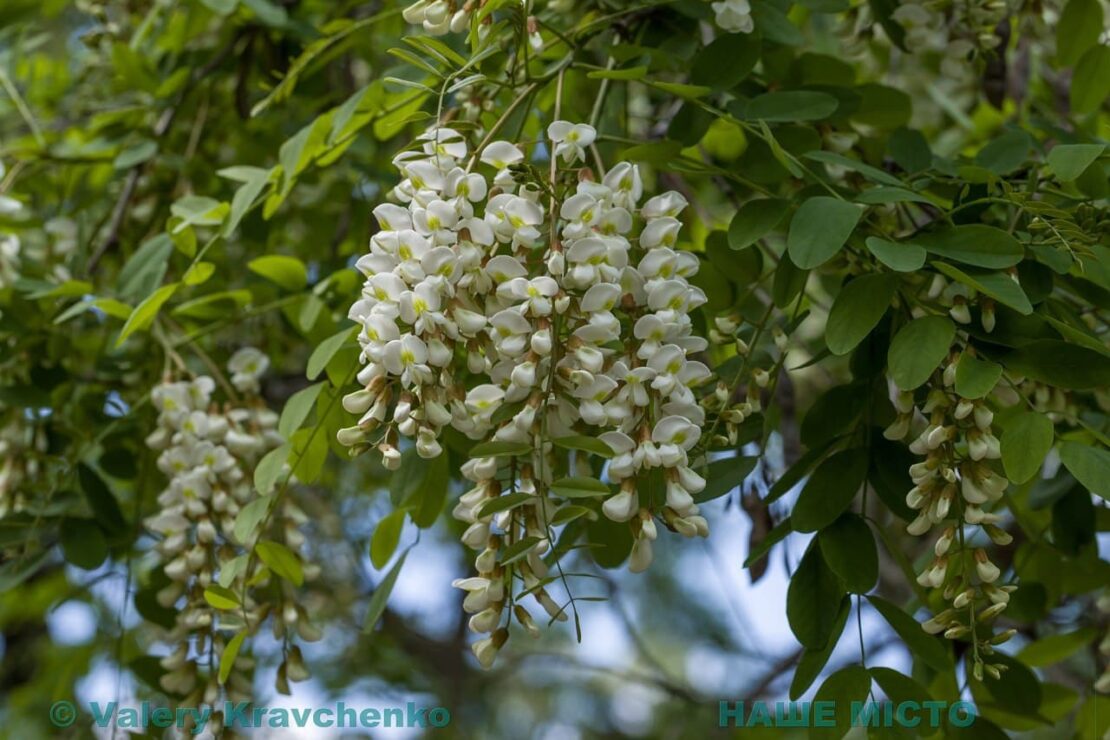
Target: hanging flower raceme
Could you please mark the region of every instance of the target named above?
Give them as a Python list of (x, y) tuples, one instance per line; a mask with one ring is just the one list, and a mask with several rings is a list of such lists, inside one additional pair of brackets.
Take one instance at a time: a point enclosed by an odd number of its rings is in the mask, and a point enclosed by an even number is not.
[(992, 431), (993, 413), (984, 400), (961, 398), (955, 391), (956, 368), (961, 353), (955, 352), (935, 374), (921, 409), (915, 408), (913, 392), (899, 392), (894, 401), (898, 417), (883, 433), (888, 439), (899, 440), (909, 435), (917, 412), (928, 422), (908, 447), (911, 452), (925, 459), (911, 466), (908, 473), (915, 484), (906, 497), (906, 504), (919, 514), (906, 528), (913, 536), (923, 536), (935, 531), (941, 532), (934, 545), (934, 556), (916, 580), (924, 587), (941, 590), (947, 607), (922, 624), (931, 634), (942, 633), (949, 639), (969, 638), (975, 642), (972, 654), (974, 675), (981, 681), (984, 672), (996, 678), (1007, 666), (988, 662), (995, 646), (1011, 638), (1012, 630), (986, 637), (976, 628), (993, 621), (1005, 609), (1016, 586), (1001, 583), (1002, 570), (988, 556), (989, 545), (1009, 545), (1013, 537), (1001, 527), (1002, 517), (992, 509), (1001, 499), (1010, 482), (990, 464), (1001, 457), (999, 440)]
[[(176, 623), (169, 636), (177, 647), (163, 659), (162, 688), (187, 697), (188, 702), (214, 704), (220, 695), (217, 673), (208, 669), (212, 655), (219, 658), (228, 643), (228, 632), (255, 626), (272, 613), (275, 636), (287, 642), (287, 658), (279, 671), (279, 689), (288, 692), (287, 681), (308, 678), (297, 648), (288, 644), (293, 632), (310, 641), (320, 636), (283, 581), (279, 590), (267, 589), (264, 600), (252, 589), (269, 579), (264, 565), (247, 554), (254, 541), (240, 541), (235, 533), (238, 513), (259, 498), (252, 485), (254, 467), (264, 454), (283, 442), (277, 431), (278, 416), (257, 396), (258, 380), (269, 360), (252, 347), (236, 352), (229, 364), (236, 385), (249, 396), (241, 403), (216, 403), (214, 379), (203, 375), (190, 381), (167, 381), (154, 388), (150, 397), (159, 413), (157, 429), (146, 438), (149, 447), (160, 452), (156, 463), (169, 482), (158, 498), (159, 512), (144, 521), (148, 530), (160, 538), (153, 549), (168, 582), (156, 595), (162, 607), (177, 609)], [(305, 541), (299, 527), (308, 519), (288, 497), (281, 499), (269, 518), (270, 537), (295, 553)], [(225, 688), (229, 699), (249, 699), (252, 693), (249, 672), (253, 661), (240, 651)], [(320, 569), (310, 564), (304, 567), (305, 579), (315, 578)]]
[[(616, 455), (608, 469), (609, 482), (620, 488), (601, 507), (605, 516), (629, 524), (635, 540), (630, 569), (640, 571), (649, 565), (657, 520), (686, 536), (707, 535), (708, 528), (693, 499), (706, 483), (691, 467), (690, 451), (699, 442), (705, 414), (693, 390), (711, 376), (708, 367), (687, 357), (706, 348), (706, 341), (694, 335), (689, 314), (707, 299), (688, 279), (698, 268), (697, 257), (676, 248), (685, 198), (672, 191), (641, 202), (644, 186), (637, 166), (619, 162), (599, 179), (581, 164), (597, 135), (591, 126), (556, 120), (548, 129), (556, 176), (552, 183), (537, 181), (523, 149), (508, 141), (491, 142), (472, 157), (462, 136), (448, 128), (433, 129), (421, 138), (422, 148), (395, 160), (404, 179), (393, 191), (394, 201), (373, 210), (380, 229), (356, 265), (366, 278), (361, 296), (348, 313), (360, 326), (361, 389), (343, 398), (346, 411), (359, 415), (358, 423), (338, 434), (354, 455), (374, 447), (391, 470), (400, 465), (399, 438), (411, 438), (420, 457), (438, 457), (444, 428), (451, 427), (475, 441), (516, 444), (520, 450), (506, 475), (498, 457), (472, 459), (462, 472), (475, 486), (462, 496), (453, 514), (469, 525), (462, 540), (476, 551), (478, 576), (460, 581), (475, 631), (494, 633), (474, 648), (485, 665), (505, 640), (498, 631), (514, 572), (528, 593), (554, 618), (567, 618), (543, 588), (547, 569), (541, 557), (550, 548), (552, 519), (560, 497), (552, 491), (557, 470), (570, 472), (568, 454), (559, 455), (552, 440), (580, 434), (602, 439)], [(636, 482), (656, 472), (666, 487), (665, 501), (641, 502)], [(531, 549), (508, 568), (498, 563), (498, 550), (527, 540)], [(519, 603), (516, 616), (531, 632), (531, 618)], [(496, 500), (517, 493), (511, 507)]]

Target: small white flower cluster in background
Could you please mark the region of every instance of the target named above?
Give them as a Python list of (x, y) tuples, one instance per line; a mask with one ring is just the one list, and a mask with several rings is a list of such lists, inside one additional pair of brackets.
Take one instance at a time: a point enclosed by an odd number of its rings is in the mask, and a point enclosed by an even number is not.
[[(527, 179), (524, 150), (509, 141), (492, 142), (477, 154), (491, 176), (475, 172), (467, 165), (468, 145), (457, 131), (438, 127), (421, 136), (422, 149), (401, 154), (395, 161), (404, 178), (391, 194), (396, 201), (374, 209), (380, 229), (356, 267), (366, 276), (362, 296), (348, 313), (360, 326), (363, 368), (357, 378), (363, 388), (343, 398), (345, 410), (360, 416), (357, 424), (338, 433), (354, 455), (375, 446), (391, 470), (400, 464), (399, 437), (413, 438), (420, 457), (437, 457), (443, 430), (450, 426), (474, 440), (524, 444), (533, 451), (508, 483), (498, 480), (498, 458), (473, 460), (463, 472), (477, 485), (461, 499), (454, 516), (470, 524), (463, 541), (482, 552), (477, 561), (479, 576), (461, 581), (477, 632), (496, 632), (512, 575), (497, 563), (497, 549), (532, 536), (537, 541), (527, 558), (513, 565), (528, 590), (552, 616), (565, 616), (538, 585), (546, 570), (539, 556), (549, 549), (553, 471), (558, 463), (551, 439), (583, 434), (604, 440), (616, 455), (609, 467), (609, 479), (621, 487), (602, 507), (606, 517), (630, 524), (635, 540), (630, 568), (638, 572), (650, 564), (656, 517), (686, 536), (707, 535), (708, 528), (692, 498), (706, 483), (691, 468), (688, 453), (698, 442), (705, 415), (692, 389), (710, 377), (709, 368), (687, 356), (706, 349), (706, 340), (694, 335), (689, 314), (707, 299), (688, 279), (698, 268), (697, 257), (676, 248), (685, 198), (672, 191), (641, 202), (644, 187), (637, 166), (622, 161), (596, 181), (588, 168), (571, 170), (579, 180), (559, 195), (554, 225), (542, 202), (552, 197), (539, 182)], [(584, 159), (597, 134), (591, 126), (556, 120), (547, 130), (554, 158), (569, 167)], [(641, 505), (636, 481), (653, 468), (661, 471), (666, 485), (666, 501)], [(502, 494), (529, 492), (527, 503), (485, 515), (484, 504)], [(491, 659), (504, 638), (494, 636), (474, 648)]]
[[(940, 527), (941, 533), (934, 545), (934, 560), (919, 574), (918, 583), (926, 588), (943, 589), (944, 600), (952, 605), (922, 624), (926, 631), (953, 639), (968, 637), (978, 642), (973, 672), (980, 681), (984, 672), (996, 678), (1006, 666), (982, 661), (998, 645), (1012, 637), (1012, 630), (984, 639), (971, 633), (970, 625), (985, 624), (995, 619), (1005, 609), (1016, 586), (996, 584), (1002, 572), (990, 559), (984, 545), (991, 543), (1003, 546), (1012, 543), (1012, 536), (998, 525), (1002, 517), (986, 508), (1000, 500), (1010, 482), (991, 467), (990, 461), (1000, 459), (1000, 444), (992, 429), (993, 413), (983, 400), (964, 399), (954, 392), (959, 352), (947, 358), (939, 383), (931, 387), (920, 411), (928, 423), (908, 447), (911, 452), (926, 458), (908, 468), (914, 486), (908, 493), (905, 503), (919, 514), (906, 528), (910, 534), (921, 537)], [(913, 392), (900, 392), (895, 399), (897, 418), (883, 433), (890, 440), (903, 440), (910, 432), (915, 413)]]
[(751, 33), (754, 29), (754, 25), (749, 0), (719, 0), (711, 5), (715, 13), (714, 23), (724, 31), (731, 33)]
[[(170, 583), (156, 594), (162, 607), (178, 609), (176, 624), (169, 637), (178, 644), (163, 660), (162, 688), (188, 697), (187, 702), (215, 704), (219, 690), (216, 673), (201, 677), (198, 666), (208, 664), (209, 649), (218, 655), (226, 645), (218, 611), (205, 599), (204, 590), (215, 583), (246, 598), (235, 619), (247, 618), (254, 625), (273, 612), (277, 637), (294, 630), (305, 640), (319, 639), (320, 634), (286, 589), (277, 603), (259, 603), (243, 584), (262, 572), (258, 562), (253, 573), (247, 573), (244, 549), (253, 543), (237, 541), (232, 533), (240, 509), (257, 498), (252, 482), (254, 466), (265, 453), (284, 442), (276, 429), (279, 417), (257, 397), (258, 379), (269, 360), (257, 350), (248, 347), (235, 354), (229, 363), (239, 389), (251, 394), (242, 405), (217, 404), (213, 397), (216, 383), (205, 375), (190, 381), (167, 381), (154, 388), (150, 397), (159, 413), (157, 428), (145, 440), (150, 448), (160, 451), (157, 464), (170, 482), (158, 497), (159, 512), (144, 521), (148, 531), (160, 537), (153, 550)], [(290, 551), (299, 552), (305, 539), (299, 528), (308, 518), (286, 495), (272, 517), (271, 529)], [(251, 697), (250, 658), (240, 653), (226, 688), (229, 697)], [(303, 680), (308, 674), (293, 647), (280, 674), (290, 680)], [(319, 567), (308, 563), (304, 568), (306, 580), (318, 576)]]

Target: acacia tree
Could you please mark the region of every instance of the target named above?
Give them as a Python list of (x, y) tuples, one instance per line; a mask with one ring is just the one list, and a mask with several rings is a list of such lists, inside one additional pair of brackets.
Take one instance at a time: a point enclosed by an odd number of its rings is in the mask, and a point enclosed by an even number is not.
[[(5, 90), (0, 191), (1, 567), (6, 717), (42, 724), (47, 706), (102, 660), (136, 678), (136, 692), (183, 706), (288, 693), (310, 676), (339, 693), (363, 676), (434, 695), (456, 709), (456, 731), (482, 725), (507, 691), (548, 719), (560, 711), (535, 695), (529, 636), (580, 641), (604, 584), (621, 589), (625, 572), (662, 571), (638, 597), (656, 614), (626, 624), (679, 642), (720, 632), (712, 612), (684, 600), (673, 554), (714, 533), (714, 517), (737, 505), (752, 522), (745, 567), (756, 582), (790, 542), (805, 543), (784, 603), (760, 606), (783, 613), (801, 648), (772, 666), (790, 680), (753, 682), (747, 698), (817, 697), (840, 701), (837, 738), (847, 730), (849, 702), (877, 697), (975, 701), (975, 736), (1048, 727), (1094, 739), (1106, 730), (1106, 566), (1096, 540), (1107, 529), (1110, 266), (1106, 132), (1110, 61), (1099, 0), (953, 4), (673, 0), (647, 3), (492, 0), (394, 3), (249, 0), (15, 3), (0, 8), (0, 82)], [(449, 534), (461, 576), (457, 629), (432, 637), (388, 607), (418, 530)], [(716, 706), (645, 652), (659, 723), (694, 730), (716, 719)], [(76, 599), (96, 609), (99, 639), (77, 647), (50, 644), (44, 621), (54, 605)], [(868, 664), (862, 615), (877, 614), (913, 659), (905, 673)], [(855, 614), (860, 657), (843, 666), (829, 660)]]

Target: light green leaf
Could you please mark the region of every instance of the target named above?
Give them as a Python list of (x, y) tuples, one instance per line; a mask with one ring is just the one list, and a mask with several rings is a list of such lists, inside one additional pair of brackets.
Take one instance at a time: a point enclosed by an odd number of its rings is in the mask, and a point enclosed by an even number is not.
[(1090, 645), (1100, 637), (1097, 630), (1091, 627), (1085, 627), (1071, 632), (1052, 635), (1035, 640), (1024, 647), (1018, 652), (1017, 657), (1025, 664), (1032, 667), (1046, 667), (1065, 660), (1079, 650)]
[(627, 81), (636, 80), (641, 80), (646, 76), (648, 69), (645, 65), (620, 69), (604, 70), (594, 70), (587, 73), (587, 77), (591, 79), (603, 79)]
[(866, 338), (879, 322), (889, 306), (898, 287), (899, 279), (888, 273), (875, 273), (858, 277), (845, 285), (837, 295), (829, 314), (825, 335), (826, 345), (836, 355), (847, 354)]
[(399, 542), (407, 511), (403, 509), (399, 509), (392, 512), (380, 520), (376, 527), (371, 541), (370, 550), (371, 562), (375, 568), (380, 569), (386, 565), (394, 553)]
[(819, 266), (829, 260), (843, 247), (859, 220), (862, 212), (858, 206), (828, 196), (816, 196), (808, 199), (801, 205), (791, 221), (787, 241), (787, 248), (791, 261), (801, 269), (811, 269)]
[(307, 362), (306, 375), (309, 380), (315, 380), (324, 370), (332, 359), (357, 332), (358, 326), (350, 326), (340, 331), (323, 341), (314, 349)]
[(307, 284), (307, 271), (303, 262), (297, 258), (283, 255), (267, 255), (250, 261), (247, 266), (252, 271), (264, 277), (291, 292), (296, 292), (304, 289)]
[(123, 326), (116, 344), (118, 348), (129, 336), (138, 331), (144, 331), (150, 327), (163, 305), (170, 299), (179, 287), (179, 283), (171, 283), (158, 289), (144, 300), (133, 310)]
[(300, 559), (284, 545), (273, 541), (264, 540), (257, 543), (255, 549), (259, 559), (277, 575), (299, 587), (303, 584), (303, 572)]
[(233, 529), (233, 534), (236, 541), (241, 544), (247, 544), (254, 538), (257, 528), (267, 516), (273, 497), (263, 495), (246, 504), (239, 512), (236, 517)]
[(897, 332), (888, 350), (888, 367), (896, 385), (903, 390), (912, 390), (923, 384), (946, 357), (955, 335), (955, 325), (945, 316), (928, 316), (913, 320)]
[(321, 382), (309, 386), (298, 391), (288, 398), (283, 408), (278, 426), (278, 430), (282, 437), (288, 438), (298, 430), (311, 411), (325, 384)]
[(229, 204), (207, 197), (190, 195), (181, 198), (171, 205), (171, 214), (181, 220), (173, 229), (173, 233), (179, 233), (191, 226), (212, 226), (222, 224), (230, 209)]
[(292, 446), (287, 442), (268, 452), (256, 465), (253, 478), (255, 489), (264, 497), (273, 491), (277, 481), (281, 476)]
[(237, 594), (228, 588), (216, 584), (212, 584), (207, 587), (204, 592), (205, 601), (216, 609), (225, 610), (239, 609), (241, 603)]
[(244, 640), (247, 635), (247, 631), (243, 630), (235, 635), (228, 643), (220, 657), (219, 672), (218, 678), (221, 685), (225, 684), (234, 666)]
[(982, 398), (992, 391), (999, 381), (1003, 370), (1001, 366), (991, 361), (978, 359), (965, 350), (958, 359), (955, 383), (956, 392), (960, 397), (973, 400)]
[(202, 284), (208, 280), (215, 272), (215, 264), (205, 261), (200, 261), (190, 266), (182, 278), (182, 282), (188, 286), (193, 286)]

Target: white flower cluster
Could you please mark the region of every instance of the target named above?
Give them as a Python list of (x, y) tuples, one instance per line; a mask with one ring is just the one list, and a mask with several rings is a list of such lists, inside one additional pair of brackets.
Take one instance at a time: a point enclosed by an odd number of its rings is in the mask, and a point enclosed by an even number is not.
[(422, 26), (429, 35), (442, 36), (451, 33), (461, 33), (470, 27), (471, 15), (478, 4), (477, 0), (465, 0), (460, 8), (454, 0), (418, 0), (401, 12), (406, 23)]
[[(1012, 543), (1012, 536), (998, 525), (1002, 516), (986, 509), (1001, 499), (1010, 482), (992, 468), (988, 461), (1000, 459), (1000, 444), (992, 429), (993, 413), (983, 401), (961, 398), (954, 390), (956, 370), (960, 353), (950, 356), (941, 373), (941, 382), (930, 390), (920, 411), (929, 422), (909, 446), (910, 451), (926, 458), (910, 467), (909, 473), (914, 485), (905, 499), (908, 506), (919, 514), (906, 528), (911, 535), (922, 536), (939, 527), (943, 527), (934, 547), (934, 560), (919, 574), (918, 583), (927, 588), (943, 589), (944, 599), (953, 605), (922, 624), (926, 631), (934, 634), (942, 632), (951, 640), (971, 635), (970, 625), (990, 622), (1004, 610), (1016, 585), (996, 585), (1001, 573), (982, 546), (986, 540), (1002, 546)], [(899, 440), (908, 436), (915, 413), (913, 393), (902, 392), (894, 399), (898, 417), (883, 433), (888, 439)], [(980, 642), (979, 653), (989, 655), (993, 646), (1010, 638), (1008, 632)], [(978, 660), (973, 669), (981, 680), (983, 670), (995, 677), (1006, 666), (985, 664)]]
[[(422, 458), (441, 454), (440, 435), (447, 425), (475, 440), (524, 443), (534, 451), (514, 490), (534, 492), (533, 503), (482, 517), (483, 502), (501, 494), (496, 459), (479, 459), (464, 471), (477, 485), (463, 497), (454, 515), (471, 525), (463, 539), (474, 548), (488, 547), (493, 531), (506, 531), (516, 524), (540, 540), (534, 554), (546, 552), (552, 439), (581, 433), (601, 438), (614, 450), (607, 474), (622, 490), (604, 503), (604, 514), (617, 521), (630, 521), (637, 540), (630, 567), (638, 571), (650, 564), (655, 512), (672, 528), (689, 536), (708, 533), (692, 497), (706, 484), (691, 468), (688, 452), (698, 442), (705, 415), (691, 389), (710, 377), (709, 368), (687, 356), (706, 349), (706, 340), (693, 335), (689, 313), (707, 299), (688, 279), (699, 267), (695, 255), (675, 249), (686, 199), (672, 191), (640, 203), (644, 187), (637, 166), (619, 162), (598, 182), (583, 168), (576, 183), (557, 197), (558, 217), (553, 225), (541, 202), (543, 184), (527, 179), (524, 151), (508, 141), (492, 142), (477, 155), (493, 171), (490, 179), (467, 168), (468, 146), (456, 131), (439, 127), (421, 137), (422, 149), (401, 154), (395, 161), (404, 178), (392, 195), (401, 204), (381, 204), (373, 211), (381, 228), (356, 266), (366, 278), (362, 294), (348, 315), (361, 326), (362, 389), (344, 397), (344, 407), (361, 418), (338, 436), (355, 454), (376, 445), (389, 468), (399, 465), (398, 435), (413, 438)], [(570, 167), (583, 158), (597, 135), (591, 126), (556, 120), (547, 130), (555, 158)], [(466, 579), (469, 606), (480, 612), (503, 601), (493, 554), (479, 557), (479, 579)], [(639, 504), (636, 476), (654, 467), (662, 470), (668, 493), (661, 513)], [(519, 564), (526, 580), (538, 576), (538, 557)], [(483, 617), (476, 625), (493, 629), (497, 622)]]
[(714, 23), (724, 31), (731, 33), (751, 33), (754, 29), (754, 25), (749, 0), (719, 0), (711, 5), (715, 13)]
[[(235, 611), (235, 619), (247, 618), (252, 625), (261, 621), (271, 609), (276, 613), (275, 632), (296, 629), (304, 640), (318, 639), (319, 635), (300, 606), (284, 596), (278, 605), (257, 602), (243, 584), (261, 573), (261, 566), (248, 574), (242, 548), (252, 543), (237, 541), (233, 534), (237, 513), (257, 497), (252, 485), (252, 471), (260, 457), (283, 441), (276, 429), (279, 417), (255, 396), (240, 406), (214, 403), (215, 381), (204, 375), (191, 381), (165, 382), (154, 388), (150, 397), (159, 413), (157, 429), (145, 439), (150, 448), (161, 451), (156, 464), (170, 481), (158, 498), (159, 512), (144, 521), (148, 530), (161, 538), (153, 548), (170, 583), (157, 593), (157, 600), (165, 608), (178, 607), (176, 624), (170, 635), (178, 646), (161, 661), (166, 671), (161, 680), (163, 689), (211, 704), (218, 698), (217, 676), (200, 677), (197, 664), (207, 664), (208, 649), (221, 653), (226, 642), (218, 629), (219, 612), (204, 598), (205, 589), (216, 584), (246, 597), (241, 610)], [(284, 545), (296, 553), (305, 541), (299, 528), (308, 518), (287, 496), (272, 517)], [(236, 383), (257, 390), (257, 376), (243, 369), (250, 366), (263, 367), (258, 351), (248, 347), (231, 358), (232, 371), (249, 376), (255, 385)], [(233, 671), (227, 687), (229, 694), (250, 698), (250, 678)], [(302, 664), (282, 667), (290, 681), (308, 677)], [(315, 578), (320, 568), (311, 564), (304, 567), (305, 579)], [(241, 669), (250, 668), (251, 660), (242, 654), (235, 663)]]

